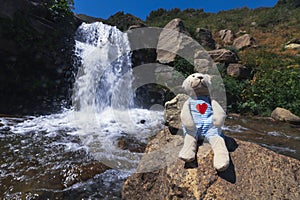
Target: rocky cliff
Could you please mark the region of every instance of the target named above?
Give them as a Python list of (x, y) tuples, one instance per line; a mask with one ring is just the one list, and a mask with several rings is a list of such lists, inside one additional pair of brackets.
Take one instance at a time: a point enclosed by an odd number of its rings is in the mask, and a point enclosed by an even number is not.
[(71, 57), (74, 44), (73, 35), (78, 25), (73, 15), (54, 15), (52, 11), (47, 7), (45, 1), (23, 0), (1, 0), (0, 3), (0, 91), (1, 96), (0, 101), (0, 113), (13, 114), (23, 114), (46, 113), (60, 109), (62, 100), (68, 99), (69, 89), (73, 78)]

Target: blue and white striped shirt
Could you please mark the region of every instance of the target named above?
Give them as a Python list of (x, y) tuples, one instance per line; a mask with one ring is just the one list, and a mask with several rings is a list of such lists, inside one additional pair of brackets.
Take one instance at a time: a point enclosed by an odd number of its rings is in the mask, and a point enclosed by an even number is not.
[(209, 129), (210, 128), (211, 128), (213, 124), (213, 120), (212, 118), (213, 114), (213, 110), (211, 104), (210, 98), (205, 96), (200, 96), (195, 99), (190, 98), (189, 103), (191, 114), (193, 118), (194, 123), (197, 129), (197, 135), (200, 136), (205, 136)]

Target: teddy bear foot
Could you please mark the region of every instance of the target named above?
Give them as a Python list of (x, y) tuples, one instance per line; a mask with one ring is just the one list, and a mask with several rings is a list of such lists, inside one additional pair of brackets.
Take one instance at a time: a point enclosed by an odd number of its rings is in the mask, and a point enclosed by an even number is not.
[(188, 134), (186, 134), (186, 136), (184, 138), (184, 144), (180, 152), (179, 153), (179, 158), (185, 161), (186, 162), (190, 162), (194, 160), (195, 158), (197, 144), (197, 140), (192, 136)]
[(230, 162), (229, 153), (226, 147), (225, 142), (223, 138), (219, 136), (217, 136), (209, 139), (209, 143), (210, 143), (214, 153), (214, 168), (218, 171), (225, 171), (229, 166)]

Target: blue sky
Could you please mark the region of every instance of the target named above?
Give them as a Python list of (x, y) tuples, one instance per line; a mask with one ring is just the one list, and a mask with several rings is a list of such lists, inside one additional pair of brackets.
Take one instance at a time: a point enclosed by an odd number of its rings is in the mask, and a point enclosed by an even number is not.
[(134, 15), (144, 20), (151, 10), (155, 10), (159, 8), (163, 8), (167, 9), (176, 8), (184, 9), (189, 8), (203, 8), (205, 12), (217, 12), (223, 10), (227, 10), (235, 8), (240, 8), (246, 6), (249, 8), (266, 7), (271, 7), (276, 4), (277, 0), (213, 0), (75, 0), (75, 13), (89, 15), (94, 17), (98, 17), (106, 19), (110, 16), (114, 14), (119, 11), (123, 11)]

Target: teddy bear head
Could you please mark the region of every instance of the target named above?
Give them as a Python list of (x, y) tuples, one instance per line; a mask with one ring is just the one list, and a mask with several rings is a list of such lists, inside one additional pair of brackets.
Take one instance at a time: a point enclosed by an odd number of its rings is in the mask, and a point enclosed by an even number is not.
[(209, 88), (211, 84), (211, 76), (207, 74), (198, 73), (194, 73), (194, 74), (189, 75), (183, 82), (182, 86), (189, 96), (193, 97), (198, 96), (208, 96), (209, 94)]

